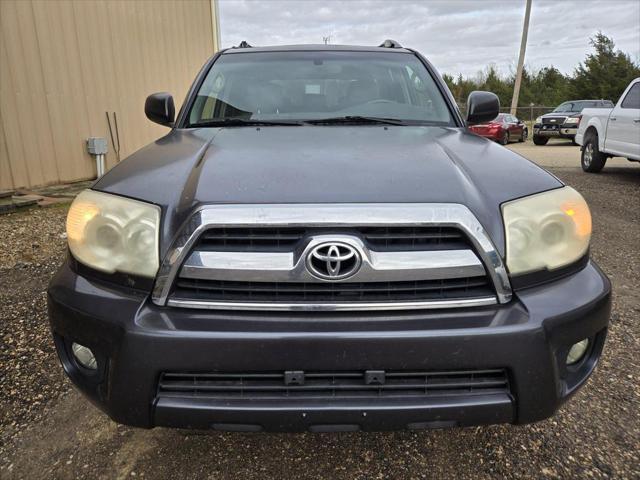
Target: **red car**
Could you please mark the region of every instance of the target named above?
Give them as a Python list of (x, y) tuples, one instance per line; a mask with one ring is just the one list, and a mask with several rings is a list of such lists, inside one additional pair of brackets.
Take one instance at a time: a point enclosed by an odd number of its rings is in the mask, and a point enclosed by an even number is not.
[(527, 138), (528, 130), (525, 124), (514, 116), (506, 113), (500, 113), (495, 119), (488, 123), (475, 125), (468, 127), (471, 131), (479, 135), (493, 140), (505, 145), (512, 141), (524, 142)]

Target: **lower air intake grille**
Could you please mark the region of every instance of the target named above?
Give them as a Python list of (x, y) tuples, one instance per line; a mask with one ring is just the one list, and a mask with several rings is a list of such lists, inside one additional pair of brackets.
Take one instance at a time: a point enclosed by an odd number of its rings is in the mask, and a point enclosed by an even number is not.
[(295, 371), (264, 373), (226, 373), (222, 372), (208, 373), (163, 373), (159, 381), (158, 397), (199, 397), (219, 399), (311, 398), (396, 397), (425, 397), (443, 395), (467, 395), (510, 392), (506, 370), (500, 369), (489, 370), (445, 371), (392, 371), (376, 370), (349, 372), (311, 372)]
[(177, 300), (240, 301), (267, 302), (365, 302), (445, 300), (477, 298), (495, 295), (488, 278), (483, 276), (450, 279), (415, 281), (381, 282), (337, 282), (333, 283), (277, 282), (244, 282), (179, 278), (176, 283), (172, 298)]

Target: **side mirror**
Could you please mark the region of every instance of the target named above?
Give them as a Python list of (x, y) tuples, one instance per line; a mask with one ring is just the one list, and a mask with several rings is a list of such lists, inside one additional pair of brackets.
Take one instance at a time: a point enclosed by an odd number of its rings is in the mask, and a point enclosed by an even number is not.
[(175, 114), (175, 107), (172, 95), (166, 92), (150, 94), (145, 101), (145, 113), (148, 119), (154, 122), (164, 126), (172, 127), (173, 125)]
[(490, 121), (496, 118), (499, 113), (499, 99), (494, 93), (483, 91), (474, 91), (470, 93), (467, 102), (467, 116), (466, 120), (468, 125), (473, 125)]

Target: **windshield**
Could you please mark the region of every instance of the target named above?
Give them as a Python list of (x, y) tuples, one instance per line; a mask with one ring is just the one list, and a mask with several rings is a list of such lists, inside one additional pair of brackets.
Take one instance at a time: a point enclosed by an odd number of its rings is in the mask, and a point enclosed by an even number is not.
[(204, 125), (231, 119), (280, 122), (331, 119), (346, 117), (371, 117), (398, 120), (402, 123), (455, 126), (449, 109), (433, 78), (414, 54), (375, 52), (356, 52), (308, 51), (303, 52), (269, 52), (228, 54), (220, 56), (208, 73), (188, 114), (188, 126)]
[(579, 101), (575, 102), (566, 102), (557, 107), (552, 112), (574, 112), (578, 113), (587, 108), (608, 108), (612, 106), (611, 102), (601, 101)]

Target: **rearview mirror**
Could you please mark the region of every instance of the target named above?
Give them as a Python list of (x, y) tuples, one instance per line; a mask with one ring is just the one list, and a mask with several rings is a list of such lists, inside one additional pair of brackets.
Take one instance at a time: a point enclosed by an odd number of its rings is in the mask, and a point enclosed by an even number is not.
[(490, 121), (496, 118), (499, 113), (499, 98), (493, 93), (485, 91), (474, 91), (470, 93), (467, 102), (467, 116), (466, 120), (468, 125), (473, 125)]
[(154, 122), (164, 126), (172, 127), (173, 125), (175, 114), (175, 107), (172, 95), (166, 92), (159, 92), (148, 96), (145, 102), (145, 113), (148, 119)]

